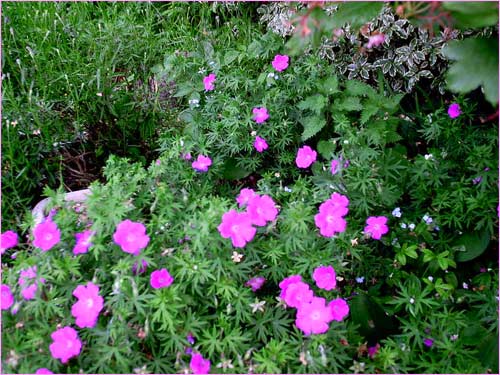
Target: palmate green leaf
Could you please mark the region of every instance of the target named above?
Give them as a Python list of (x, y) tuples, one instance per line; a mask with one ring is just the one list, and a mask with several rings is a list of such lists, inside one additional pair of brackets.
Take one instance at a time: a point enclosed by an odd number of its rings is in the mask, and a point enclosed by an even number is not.
[(443, 48), (443, 54), (448, 58), (455, 61), (449, 69), (446, 75), (449, 90), (459, 93), (467, 93), (481, 86), (483, 90), (485, 97), (492, 105), (496, 105), (498, 101), (498, 41), (492, 38), (488, 39), (484, 38), (470, 38), (459, 41), (452, 41)]
[(444, 9), (449, 10), (454, 21), (454, 26), (461, 29), (486, 27), (487, 26), (492, 26), (498, 23), (498, 3), (491, 1), (486, 1), (482, 2), (443, 2), (442, 5)]
[(318, 133), (320, 131), (321, 131), (326, 124), (326, 119), (322, 116), (310, 116), (301, 120), (302, 125), (304, 126), (304, 130), (302, 134), (302, 140), (306, 140), (312, 137)]

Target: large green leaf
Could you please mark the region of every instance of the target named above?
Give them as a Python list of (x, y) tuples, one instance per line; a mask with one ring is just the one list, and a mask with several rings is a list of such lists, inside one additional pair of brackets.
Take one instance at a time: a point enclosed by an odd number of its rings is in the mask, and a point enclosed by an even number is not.
[(336, 13), (333, 14), (333, 25), (330, 27), (336, 28), (344, 26), (345, 24), (349, 24), (352, 31), (360, 27), (374, 18), (381, 12), (384, 3), (380, 1), (375, 2), (345, 2), (340, 4)]
[(359, 326), (358, 331), (362, 335), (369, 341), (369, 344), (373, 344), (378, 341), (397, 331), (396, 325), (391, 317), (387, 315), (383, 309), (373, 298), (366, 294), (359, 294), (353, 298), (350, 304), (350, 313), (352, 321)]
[(453, 247), (458, 250), (456, 258), (457, 262), (465, 262), (473, 259), (481, 255), (487, 248), (490, 242), (490, 234), (486, 231), (481, 231), (483, 232), (466, 233), (462, 235), (454, 242)]
[(482, 86), (484, 94), (487, 100), (495, 106), (498, 101), (498, 40), (492, 38), (488, 39), (484, 38), (469, 38), (459, 41), (453, 41), (449, 43), (443, 49), (443, 54), (448, 58), (455, 61), (450, 67), (446, 75), (449, 90), (459, 93), (467, 93), (475, 89), (480, 86)]
[(498, 356), (499, 352), (499, 348), (498, 335), (491, 333), (479, 344), (478, 349), (478, 356), (481, 363), (485, 366), (488, 373), (493, 373), (498, 374), (499, 368), (499, 358)]
[(318, 133), (326, 124), (326, 119), (322, 116), (310, 116), (302, 119), (301, 122), (304, 127), (304, 130), (302, 134), (302, 140), (306, 140), (312, 137)]
[(454, 26), (461, 29), (472, 28), (478, 28), (488, 26), (492, 26), (498, 23), (498, 2), (488, 1), (480, 2), (443, 2), (444, 9), (448, 10), (454, 20)]
[(308, 97), (300, 102), (297, 105), (299, 109), (304, 110), (310, 110), (319, 114), (325, 106), (327, 101), (327, 99), (322, 95), (315, 95)]
[(228, 158), (225, 162), (223, 166), (222, 174), (225, 179), (230, 180), (238, 180), (247, 177), (252, 172), (250, 171), (242, 168), (237, 165), (237, 161), (233, 158)]

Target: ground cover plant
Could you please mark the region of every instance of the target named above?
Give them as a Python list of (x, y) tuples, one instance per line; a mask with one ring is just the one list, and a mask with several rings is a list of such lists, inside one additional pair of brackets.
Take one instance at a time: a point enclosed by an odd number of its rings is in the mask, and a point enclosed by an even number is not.
[[(60, 18), (73, 28), (89, 16), (108, 17), (108, 30), (129, 30), (127, 24), (142, 14), (147, 21), (140, 38), (165, 44), (165, 51), (156, 51), (145, 61), (141, 82), (172, 83), (162, 106), (160, 95), (137, 97), (135, 76), (126, 83), (110, 73), (107, 89), (82, 98), (75, 107), (91, 116), (109, 110), (123, 136), (104, 135), (127, 149), (142, 115), (150, 115), (155, 129), (150, 135), (151, 154), (109, 152), (101, 178), (89, 184), (92, 192), (83, 205), (64, 201), (64, 187), (43, 190), (50, 199), (43, 221), (37, 224), (30, 213), (17, 212), (2, 227), (2, 365), (6, 372), (23, 373), (498, 373), (498, 145), (497, 104), (477, 90), (459, 95), (419, 81), (403, 94), (381, 68), (370, 80), (345, 76), (318, 51), (325, 32), (342, 39), (336, 25), (347, 23), (353, 36), (367, 23), (390, 13), (397, 17), (399, 4), (344, 3), (331, 10), (319, 4), (304, 5), (295, 15), (299, 26), (287, 39), (256, 23), (263, 11), (257, 4), (57, 4), (9, 4), (7, 17), (28, 21), (23, 12), (37, 6), (44, 19)], [(11, 121), (22, 106), (22, 70), (12, 71), (6, 85), (9, 99), (3, 103)], [(153, 47), (132, 36), (118, 53), (135, 70), (137, 61), (127, 55)], [(365, 38), (365, 53), (380, 54), (386, 39), (378, 32)], [(9, 122), (6, 133), (31, 148), (44, 143), (25, 140)], [(115, 113), (103, 101), (113, 95), (127, 110)], [(1, 176), (19, 196), (18, 204), (30, 199), (14, 187), (10, 170)], [(468, 24), (476, 31), (456, 38), (483, 38), (478, 30), (489, 25)], [(445, 68), (454, 71), (451, 63), (439, 68), (438, 78), (446, 81)], [(11, 153), (3, 162), (26, 163)], [(63, 76), (67, 71), (56, 66), (48, 74)], [(43, 82), (43, 73), (34, 69), (30, 74)], [(165, 27), (166, 17), (180, 27)], [(19, 150), (3, 138), (8, 150)], [(44, 124), (62, 122), (43, 117)], [(29, 48), (41, 50), (41, 41)], [(41, 111), (55, 117), (61, 112)], [(75, 46), (83, 42), (75, 33)], [(61, 132), (76, 135), (75, 128)], [(73, 66), (75, 80), (80, 66)]]

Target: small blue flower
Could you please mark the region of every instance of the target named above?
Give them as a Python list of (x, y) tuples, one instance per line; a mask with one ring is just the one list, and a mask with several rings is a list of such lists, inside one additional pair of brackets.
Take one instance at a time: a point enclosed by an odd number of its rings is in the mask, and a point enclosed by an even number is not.
[(359, 283), (363, 283), (365, 278), (363, 277), (365, 276), (360, 276), (362, 277), (356, 277), (356, 282)]
[(396, 217), (400, 218), (402, 214), (400, 208), (401, 207), (396, 207), (392, 212), (392, 214), (395, 218)]

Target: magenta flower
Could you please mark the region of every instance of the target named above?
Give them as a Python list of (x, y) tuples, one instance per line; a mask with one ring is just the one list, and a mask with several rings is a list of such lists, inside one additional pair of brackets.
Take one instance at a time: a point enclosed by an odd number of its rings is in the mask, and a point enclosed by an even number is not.
[(431, 347), (433, 346), (434, 340), (435, 339), (429, 338), (425, 338), (423, 341), (424, 345), (430, 348)]
[(186, 338), (189, 344), (192, 345), (195, 343), (195, 338), (191, 332), (188, 333)]
[(380, 345), (378, 342), (376, 345), (372, 347), (368, 347), (368, 356), (372, 359), (377, 354), (380, 347)]
[(141, 265), (137, 262), (134, 263), (132, 267), (132, 273), (135, 275), (144, 273), (146, 271), (148, 264), (145, 260), (142, 260)]
[(0, 254), (4, 254), (5, 250), (17, 246), (18, 242), (18, 237), (17, 233), (11, 230), (9, 230), (1, 234), (0, 241)]
[[(327, 206), (331, 206), (338, 216), (345, 216), (348, 212), (349, 199), (345, 196), (335, 192), (331, 195), (330, 199), (329, 199), (322, 204), (323, 205)], [(320, 212), (321, 210), (321, 205), (320, 207)]]
[(257, 195), (253, 189), (247, 188), (243, 188), (240, 192), (236, 199), (237, 202), (240, 208), (246, 206), (248, 202), (252, 199), (257, 196)]
[(285, 55), (276, 55), (273, 60), (272, 63), (273, 68), (277, 71), (280, 72), (284, 70), (288, 67), (289, 63), (289, 56)]
[(340, 162), (337, 160), (335, 159), (331, 161), (330, 172), (331, 170), (332, 175), (335, 175), (340, 169)]
[(53, 341), (49, 347), (52, 357), (56, 359), (60, 359), (63, 364), (67, 363), (70, 358), (76, 356), (80, 354), (82, 344), (78, 336), (78, 332), (71, 327), (67, 326), (57, 330), (50, 335)]
[(209, 167), (212, 165), (212, 161), (209, 156), (199, 155), (198, 157), (192, 164), (193, 169), (194, 169), (199, 172), (207, 172)]
[(33, 245), (45, 251), (49, 250), (60, 241), (60, 236), (61, 234), (58, 228), (56, 223), (49, 219), (48, 219), (43, 222), (38, 224), (33, 230), (34, 238)]
[(14, 301), (14, 297), (9, 286), (5, 284), (1, 284), (1, 299), (0, 303), (1, 307), (2, 310), (6, 310), (8, 309), (13, 305)]
[(385, 40), (385, 35), (383, 34), (377, 34), (369, 37), (369, 40), (367, 44), (367, 48), (372, 48), (381, 45)]
[(167, 269), (163, 268), (164, 269), (157, 270), (152, 272), (150, 278), (150, 284), (153, 288), (158, 289), (168, 287), (173, 283), (174, 279), (170, 274)]
[(75, 233), (76, 243), (73, 249), (73, 254), (75, 255), (85, 253), (87, 253), (90, 246), (92, 246), (91, 239), (91, 237), (95, 234), (94, 232), (90, 230), (86, 230), (86, 231), (79, 233)]
[(345, 219), (339, 215), (339, 211), (335, 207), (335, 206), (325, 201), (320, 207), (320, 212), (316, 214), (314, 218), (316, 226), (320, 229), (320, 234), (325, 237), (331, 237), (338, 233), (344, 232), (346, 228), (347, 224)]
[(20, 271), (20, 276), (18, 282), (19, 286), (24, 286), (29, 280), (34, 279), (36, 278), (37, 272), (37, 267), (36, 265), (27, 268)]
[(253, 119), (255, 122), (259, 124), (265, 122), (269, 117), (269, 115), (266, 108), (264, 107), (255, 107), (257, 108), (253, 108), (252, 112), (254, 115)]
[(347, 303), (344, 299), (340, 298), (337, 298), (333, 300), (328, 305), (331, 310), (332, 315), (332, 319), (338, 321), (342, 321), (349, 313), (349, 307)]
[(99, 287), (91, 282), (88, 282), (86, 286), (82, 285), (77, 286), (73, 292), (73, 296), (77, 297), (78, 301), (72, 306), (71, 312), (72, 316), (76, 318), (76, 325), (81, 328), (92, 328), (96, 325), (100, 311), (103, 309), (104, 301), (103, 297), (99, 295)]
[(190, 152), (186, 152), (188, 153), (182, 153), (181, 155), (182, 159), (186, 160), (187, 161), (191, 160), (192, 158), (192, 156)]
[(461, 112), (461, 110), (459, 104), (455, 103), (454, 103), (450, 105), (448, 109), (448, 114), (450, 118), (454, 119), (460, 116)]
[(266, 195), (258, 196), (258, 195), (251, 199), (248, 203), (247, 213), (250, 215), (251, 223), (258, 226), (266, 226), (267, 221), (271, 221), (275, 220), (278, 214), (278, 210), (273, 200), (270, 196)]
[(319, 266), (314, 270), (313, 274), (313, 278), (315, 281), (317, 286), (320, 288), (328, 291), (334, 289), (336, 286), (336, 274), (334, 268), (331, 266)]
[(380, 239), (382, 235), (386, 234), (389, 230), (388, 226), (386, 224), (388, 219), (384, 216), (380, 216), (378, 217), (369, 217), (366, 222), (367, 224), (365, 228), (364, 229), (365, 233), (366, 233), (370, 234), (373, 239), (377, 239), (378, 240)]
[(316, 161), (317, 153), (311, 147), (307, 146), (303, 146), (302, 148), (299, 148), (296, 158), (296, 165), (300, 168), (307, 168)]
[(281, 290), (280, 297), (280, 298), (284, 300), (286, 291), (288, 287), (292, 284), (303, 281), (301, 275), (293, 275), (286, 278), (279, 283), (279, 286)]
[(245, 285), (251, 287), (252, 291), (256, 291), (262, 287), (266, 280), (264, 277), (260, 276), (259, 276), (251, 279), (246, 282)]
[(233, 209), (223, 214), (221, 223), (218, 227), (219, 232), (223, 238), (231, 238), (234, 247), (245, 247), (246, 243), (252, 240), (255, 236), (256, 230), (252, 225), (252, 221), (250, 215), (247, 213), (239, 213)]
[(119, 223), (114, 234), (113, 235), (113, 239), (116, 244), (120, 246), (123, 251), (137, 256), (143, 248), (144, 249), (148, 244), (150, 239), (146, 232), (146, 228), (144, 224), (132, 221), (128, 219)]
[(301, 304), (297, 311), (297, 315), (295, 323), (296, 325), (305, 335), (325, 333), (329, 327), (329, 322), (331, 322), (333, 318), (331, 313), (331, 309), (326, 305), (326, 301), (324, 298), (314, 297), (308, 302)]
[(268, 145), (265, 139), (258, 136), (256, 136), (254, 143), (254, 148), (260, 153), (261, 153), (265, 150), (268, 149)]
[(53, 372), (46, 368), (40, 368), (36, 370), (35, 374), (54, 374)]
[(207, 76), (203, 78), (203, 81), (204, 87), (206, 91), (210, 91), (214, 90), (214, 83), (216, 79), (216, 78), (215, 74), (212, 73)]
[(313, 292), (310, 288), (309, 285), (301, 281), (290, 284), (287, 288), (284, 294), (284, 300), (289, 307), (293, 307), (298, 308), (302, 303), (307, 303), (313, 299)]
[(29, 286), (24, 288), (21, 290), (21, 294), (25, 300), (30, 300), (34, 298), (35, 298), (37, 290), (38, 289), (36, 284), (33, 284)]
[(190, 369), (192, 370), (193, 374), (208, 374), (210, 370), (210, 360), (208, 359), (204, 359), (201, 354), (197, 353), (193, 354), (191, 358), (190, 365)]
[[(37, 269), (36, 265), (25, 269), (21, 270), (19, 280), (18, 278), (18, 283), (21, 288), (21, 294), (25, 300), (30, 300), (35, 298), (39, 283), (38, 284), (35, 282), (29, 285), (27, 285), (31, 280), (36, 279), (37, 273)], [(44, 283), (46, 280), (42, 278), (39, 282)]]

